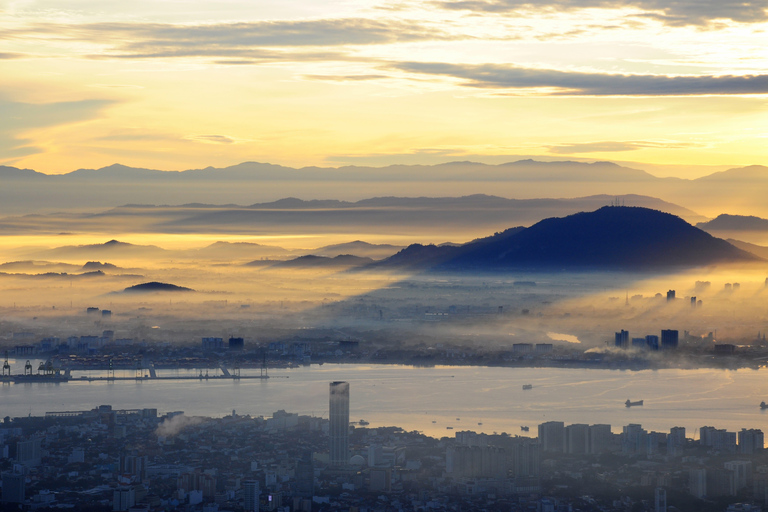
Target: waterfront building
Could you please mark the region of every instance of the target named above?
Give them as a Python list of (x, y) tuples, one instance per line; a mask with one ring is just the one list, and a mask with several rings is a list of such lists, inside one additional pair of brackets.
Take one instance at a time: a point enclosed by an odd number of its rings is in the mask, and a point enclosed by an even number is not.
[(540, 444), (533, 439), (522, 437), (517, 437), (511, 445), (512, 458), (511, 466), (512, 475), (516, 478), (539, 478), (541, 469), (541, 450)]
[(686, 442), (685, 431), (685, 427), (672, 427), (667, 438), (667, 454), (673, 456), (681, 456)]
[(329, 426), (330, 448), (329, 462), (331, 466), (343, 466), (347, 464), (349, 457), (348, 439), (349, 435), (349, 404), (350, 396), (349, 383), (341, 381), (330, 382), (329, 411)]
[(764, 447), (764, 435), (762, 431), (758, 429), (742, 429), (738, 434), (738, 451), (742, 454), (753, 454), (760, 453)]
[(538, 426), (538, 436), (542, 451), (545, 452), (551, 452), (562, 453), (564, 450), (565, 430), (565, 426), (563, 422), (553, 421), (543, 423)]
[(643, 429), (641, 425), (637, 424), (630, 424), (623, 427), (623, 431), (621, 435), (622, 453), (629, 454), (644, 453), (647, 449), (649, 444), (647, 431)]
[(658, 351), (659, 349), (659, 336), (653, 335), (648, 335), (645, 337), (646, 343), (646, 344), (650, 350), (654, 351)]
[(590, 454), (598, 454), (610, 451), (613, 440), (613, 434), (611, 430), (611, 426), (606, 424), (597, 424), (589, 426), (589, 440), (588, 449)]
[(571, 454), (585, 454), (588, 452), (589, 436), (589, 425), (585, 424), (572, 424), (565, 427), (565, 452)]

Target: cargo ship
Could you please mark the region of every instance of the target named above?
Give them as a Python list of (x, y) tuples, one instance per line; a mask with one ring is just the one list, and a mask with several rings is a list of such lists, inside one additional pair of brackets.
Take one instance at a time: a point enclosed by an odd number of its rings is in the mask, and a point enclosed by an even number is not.
[(625, 403), (625, 406), (629, 408), (629, 407), (636, 406), (642, 406), (643, 404), (643, 400), (636, 401), (632, 402), (632, 401), (628, 399)]
[(16, 375), (12, 376), (12, 381), (16, 383), (39, 383), (52, 382), (54, 383), (67, 382), (71, 380), (70, 370), (63, 372), (57, 371), (53, 373), (37, 374), (32, 374)]
[(43, 383), (48, 382), (53, 383), (68, 382), (71, 378), (70, 370), (62, 371), (58, 369), (54, 369), (51, 361), (43, 362), (40, 363), (37, 373), (33, 373), (33, 366), (29, 360), (26, 361), (23, 374), (10, 375), (10, 366), (7, 359), (3, 368), (3, 373), (0, 381), (4, 382), (25, 383)]

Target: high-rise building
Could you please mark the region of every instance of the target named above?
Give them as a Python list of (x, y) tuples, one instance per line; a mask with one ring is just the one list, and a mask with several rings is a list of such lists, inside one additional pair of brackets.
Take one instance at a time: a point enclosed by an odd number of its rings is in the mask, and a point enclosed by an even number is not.
[(707, 494), (707, 471), (703, 468), (698, 469), (691, 469), (689, 472), (689, 493), (696, 498), (703, 499)]
[(21, 473), (13, 472), (2, 473), (2, 501), (9, 503), (23, 503), (25, 500), (25, 475)]
[(670, 349), (677, 349), (678, 345), (679, 334), (677, 330), (661, 330), (661, 347), (663, 350)]
[(295, 469), (295, 496), (306, 498), (311, 500), (314, 494), (314, 466), (311, 450), (307, 453), (305, 453), (301, 460), (297, 461)]
[(676, 293), (675, 290), (668, 290), (666, 297), (667, 302), (674, 301), (676, 297)]
[(655, 351), (659, 350), (659, 336), (653, 335), (648, 335), (644, 338), (646, 339), (646, 343), (649, 349)]
[(619, 348), (627, 348), (629, 345), (629, 332), (624, 330), (615, 333), (615, 346)]
[(610, 425), (604, 424), (598, 424), (589, 426), (589, 454), (598, 454), (606, 452), (610, 450), (613, 436)]
[(244, 509), (249, 512), (259, 512), (260, 486), (259, 481), (255, 480), (247, 480), (243, 482)]
[(588, 453), (589, 435), (589, 425), (585, 424), (572, 424), (565, 427), (565, 452), (571, 454), (584, 454)]
[(764, 435), (762, 431), (758, 429), (742, 429), (738, 434), (738, 449), (740, 454), (754, 454), (762, 452), (764, 445)]
[(514, 438), (511, 448), (511, 467), (512, 473), (515, 478), (538, 478), (540, 474), (541, 455), (540, 446), (535, 440), (522, 437)]
[(654, 512), (667, 512), (667, 508), (666, 491), (664, 488), (659, 487), (655, 489), (655, 503)]
[(17, 462), (26, 466), (37, 466), (41, 464), (42, 450), (42, 438), (32, 438), (32, 439), (17, 442), (17, 453), (16, 458)]
[(565, 427), (563, 422), (553, 421), (543, 423), (538, 426), (538, 434), (539, 442), (541, 445), (542, 452), (550, 452), (563, 453), (565, 446)]
[(135, 505), (135, 489), (131, 486), (121, 486), (113, 491), (113, 512), (121, 512), (126, 511)]
[(630, 424), (623, 427), (623, 431), (621, 435), (622, 453), (627, 454), (645, 453), (648, 446), (648, 432), (638, 424)]
[(686, 443), (685, 431), (685, 427), (671, 427), (670, 433), (667, 437), (667, 454), (673, 456), (679, 456), (683, 454), (683, 449)]
[(349, 383), (341, 381), (330, 382), (329, 411), (329, 418), (330, 454), (329, 458), (331, 466), (343, 466), (348, 463), (349, 455), (348, 441), (349, 427)]

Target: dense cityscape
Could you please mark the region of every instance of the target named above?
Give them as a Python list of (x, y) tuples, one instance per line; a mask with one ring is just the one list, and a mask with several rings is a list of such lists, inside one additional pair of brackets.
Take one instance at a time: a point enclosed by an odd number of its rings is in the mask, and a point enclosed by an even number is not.
[(159, 414), (156, 409), (119, 410), (105, 404), (86, 411), (50, 411), (43, 417), (4, 418), (0, 434), (2, 445), (2, 498), (4, 510), (28, 510), (157, 511), (174, 510), (215, 512), (248, 510), (309, 511), (349, 510), (354, 511), (644, 511), (705, 510), (736, 512), (759, 511), (768, 497), (768, 466), (762, 430), (744, 429), (734, 433), (708, 425), (688, 433), (683, 427), (671, 427), (669, 432), (646, 431), (640, 424), (628, 424), (616, 434), (610, 425), (569, 424), (552, 420), (538, 425), (538, 436), (476, 433), (467, 429), (439, 439), (394, 427), (372, 427), (364, 419), (350, 423), (350, 403), (354, 395), (348, 382), (331, 382), (329, 388), (329, 419), (277, 410), (270, 418), (233, 414), (220, 418), (186, 416), (181, 410)]

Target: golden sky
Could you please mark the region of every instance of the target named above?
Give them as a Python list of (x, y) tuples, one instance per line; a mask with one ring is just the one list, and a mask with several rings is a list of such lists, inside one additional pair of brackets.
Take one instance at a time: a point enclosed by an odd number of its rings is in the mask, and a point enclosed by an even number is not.
[(132, 166), (174, 170), (260, 161), (293, 166), (381, 165), (469, 160), (499, 163), (522, 155), (678, 165), (666, 172), (687, 178), (696, 166), (768, 164), (768, 0), (427, 0), (423, 1), (331, 0), (131, 0), (0, 0), (0, 163), (54, 174), (118, 163)]

